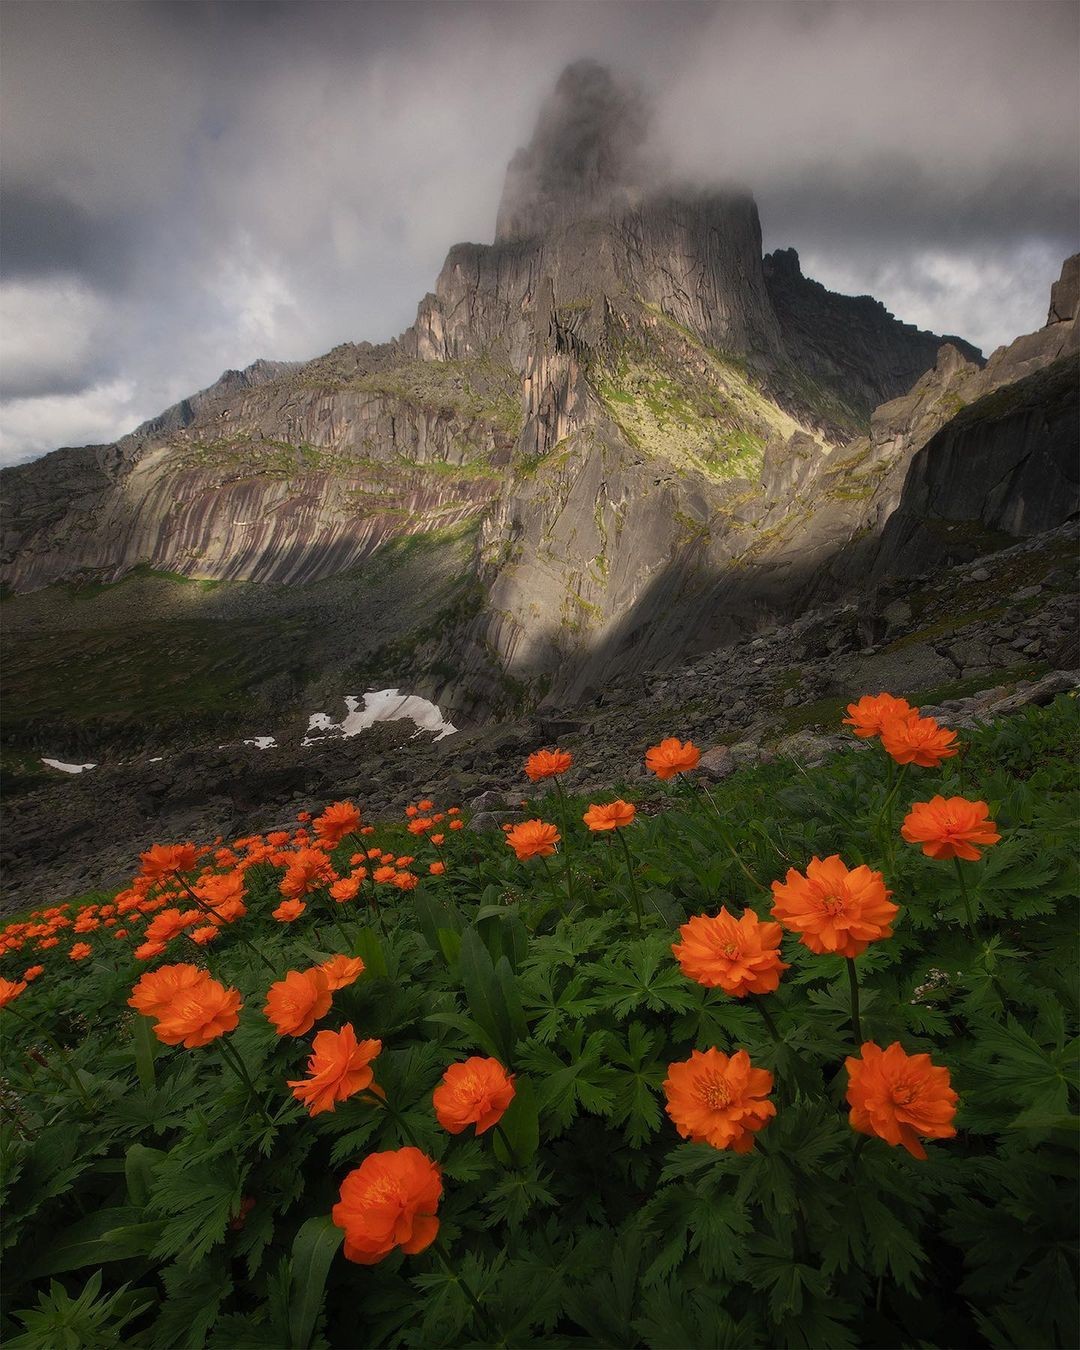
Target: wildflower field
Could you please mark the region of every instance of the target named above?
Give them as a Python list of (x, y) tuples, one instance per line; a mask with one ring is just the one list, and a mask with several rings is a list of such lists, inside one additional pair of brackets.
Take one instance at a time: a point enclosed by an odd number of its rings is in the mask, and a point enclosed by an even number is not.
[(444, 1346), (851, 1347), (1072, 1346), (1077, 1340), (1076, 773), (1079, 704), (1074, 698), (960, 735), (884, 693), (850, 705), (846, 726), (859, 748), (810, 771), (782, 759), (708, 786), (691, 738), (642, 747), (653, 785), (580, 798), (571, 755), (547, 746), (522, 765), (522, 809), (502, 832), (474, 833), (456, 804), (419, 800), (400, 822), (371, 825), (355, 804), (341, 801), (268, 836), (155, 845), (126, 889), (83, 902), (41, 905), (2, 933), (3, 1338), (8, 1349)]

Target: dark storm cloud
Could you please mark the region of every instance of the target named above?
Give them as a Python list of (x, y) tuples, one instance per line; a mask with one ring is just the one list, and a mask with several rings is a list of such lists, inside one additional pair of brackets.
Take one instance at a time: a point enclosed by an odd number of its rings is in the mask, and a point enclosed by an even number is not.
[[(758, 196), (767, 246), (798, 246), (806, 271), (836, 288), (876, 293), (901, 317), (991, 346), (1043, 322), (1048, 284), (1077, 243), (1077, 8), (1069, 1), (894, 0), (890, 3), (626, 3), (622, 0), (406, 3), (57, 3), (8, 0), (2, 9), (5, 190), (2, 207), (4, 454), (18, 457), (63, 443), (109, 439), (230, 367), (262, 356), (305, 358), (346, 339), (382, 339), (404, 329), (453, 241), (491, 239), (507, 161), (530, 140), (538, 109), (567, 63), (591, 56), (645, 88), (652, 119), (643, 153), (669, 177), (696, 184), (743, 182)], [(562, 154), (593, 172), (589, 136), (556, 125), (545, 174)], [(628, 132), (633, 108), (599, 82), (599, 108)]]

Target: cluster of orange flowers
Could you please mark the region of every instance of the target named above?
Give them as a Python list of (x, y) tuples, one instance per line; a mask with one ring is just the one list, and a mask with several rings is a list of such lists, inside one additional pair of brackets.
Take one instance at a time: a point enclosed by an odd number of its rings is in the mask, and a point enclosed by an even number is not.
[[(180, 935), (203, 947), (247, 913), (246, 872), (263, 863), (283, 870), (274, 920), (292, 924), (319, 891), (343, 905), (386, 884), (407, 892), (418, 884), (413, 858), (369, 846), (351, 853), (347, 873), (337, 869), (330, 854), (352, 836), (371, 836), (355, 804), (336, 801), (316, 817), (301, 811), (298, 828), (198, 848), (193, 844), (156, 845), (141, 856), (140, 873), (111, 903), (44, 909), (0, 932), (0, 954), (57, 946), (60, 932), (134, 939), (137, 959), (154, 960)], [(784, 929), (811, 951), (852, 960), (891, 935), (899, 909), (879, 872), (831, 855), (772, 882), (771, 922), (749, 910), (695, 916), (682, 926), (672, 951), (686, 977), (736, 998), (773, 993), (789, 965), (780, 958)], [(370, 1155), (344, 1179), (332, 1219), (345, 1233), (345, 1256), (370, 1265), (399, 1247), (408, 1254), (422, 1251), (437, 1237), (442, 1183), (439, 1165), (414, 1146)], [(947, 1069), (894, 1043), (884, 1049), (869, 1040), (846, 1062), (850, 1126), (925, 1159), (921, 1140), (952, 1138), (957, 1101)], [(681, 1137), (744, 1154), (777, 1110), (771, 1099), (774, 1077), (740, 1049), (729, 1055), (712, 1046), (670, 1066), (663, 1085), (667, 1113)], [(166, 1045), (200, 1048), (237, 1029), (242, 997), (195, 964), (175, 963), (144, 973), (132, 989), (129, 1005), (154, 1021), (154, 1034)], [(286, 1083), (313, 1118), (361, 1092), (378, 1104), (386, 1099), (374, 1076), (382, 1041), (359, 1038), (350, 1023), (314, 1034), (305, 1076)], [(955, 735), (902, 700), (884, 693), (850, 704), (845, 721), (861, 739), (877, 738), (899, 765), (935, 767), (959, 752)], [(493, 1058), (474, 1057), (448, 1067), (431, 1100), (439, 1126), (455, 1136), (473, 1124), (477, 1135), (495, 1127), (515, 1097), (514, 1076)], [(1000, 838), (985, 802), (937, 796), (911, 805), (901, 835), (930, 858), (974, 860)], [(291, 970), (268, 988), (263, 1013), (280, 1036), (305, 1037), (331, 1010), (335, 992), (354, 983), (365, 970), (361, 958), (340, 955), (305, 970)], [(428, 873), (443, 875), (445, 832), (464, 828), (459, 807), (439, 811), (425, 798), (405, 809), (409, 833), (438, 851)], [(552, 856), (563, 839), (558, 826), (534, 818), (503, 829), (518, 860)], [(646, 752), (645, 765), (663, 782), (696, 770), (702, 755), (693, 742), (667, 738)], [(618, 832), (636, 819), (633, 803), (591, 803), (581, 819), (592, 833)], [(574, 764), (569, 751), (536, 750), (524, 764), (530, 782), (557, 779)], [(45, 969), (30, 965), (19, 980), (0, 979), (0, 1007), (16, 999)], [(86, 960), (93, 948), (79, 940), (66, 953), (71, 961)]]

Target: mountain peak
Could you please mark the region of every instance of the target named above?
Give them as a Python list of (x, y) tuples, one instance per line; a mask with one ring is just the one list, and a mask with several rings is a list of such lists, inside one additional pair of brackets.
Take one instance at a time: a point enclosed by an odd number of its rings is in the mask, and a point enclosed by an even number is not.
[(648, 107), (641, 90), (594, 60), (580, 60), (567, 66), (541, 108), (530, 144), (518, 150), (509, 164), (497, 220), (496, 241), (505, 242), (535, 237), (573, 219), (606, 214), (614, 208), (631, 205), (642, 196), (642, 150), (648, 126)]

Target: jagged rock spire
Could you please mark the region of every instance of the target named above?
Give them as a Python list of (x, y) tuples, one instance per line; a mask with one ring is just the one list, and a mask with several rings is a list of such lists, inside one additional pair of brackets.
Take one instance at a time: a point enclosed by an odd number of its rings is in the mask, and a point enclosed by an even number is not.
[(566, 67), (541, 109), (533, 136), (528, 146), (518, 150), (509, 164), (497, 220), (496, 241), (534, 238), (567, 221), (609, 212), (613, 208), (632, 204), (640, 197), (643, 174), (641, 155), (648, 122), (647, 102), (638, 88), (615, 77), (606, 67), (592, 60), (580, 60)]

